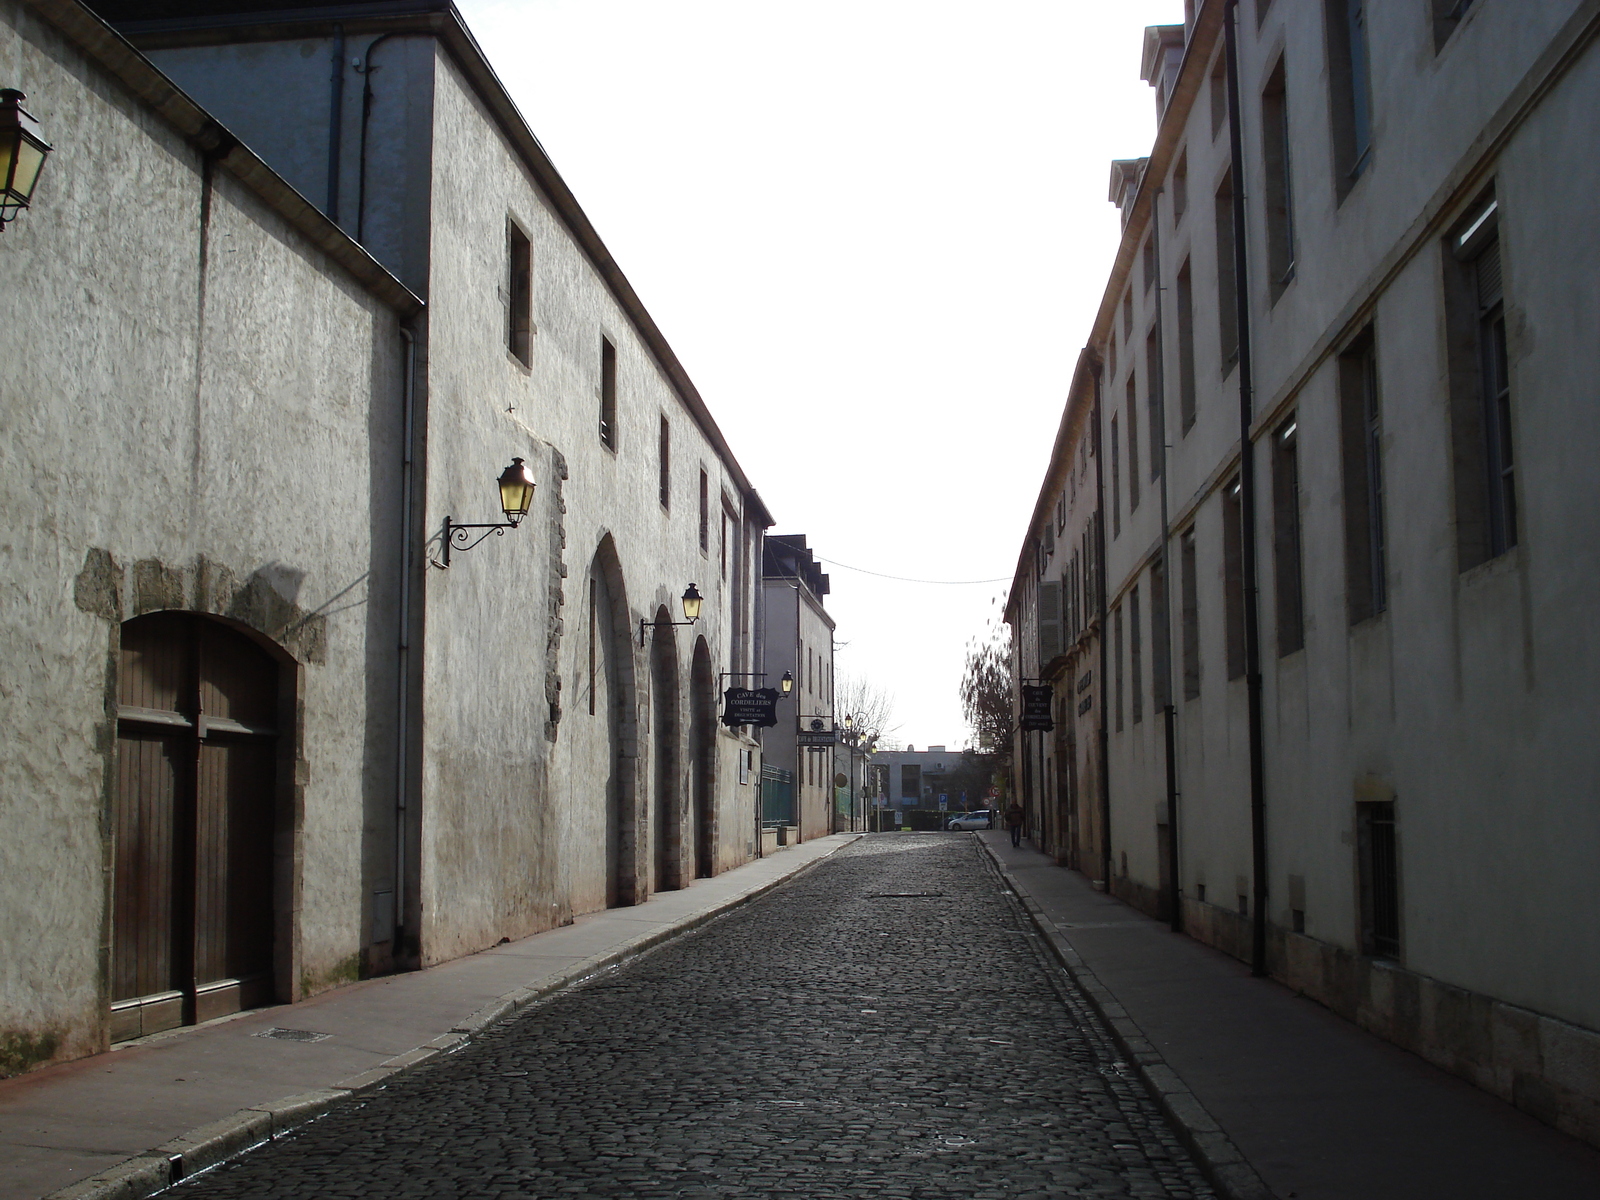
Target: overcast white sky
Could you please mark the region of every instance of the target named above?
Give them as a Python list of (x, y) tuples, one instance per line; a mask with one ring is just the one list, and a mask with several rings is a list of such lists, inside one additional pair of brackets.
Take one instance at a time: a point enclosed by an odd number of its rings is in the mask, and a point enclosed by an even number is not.
[[(865, 676), (892, 694), (902, 742), (966, 744), (957, 693), (966, 644), (999, 617), (1074, 367), (1104, 285), (1119, 231), (1107, 194), (1110, 160), (1145, 154), (1154, 135), (1154, 93), (1138, 78), (1143, 27), (1182, 20), (1182, 0), (811, 0), (456, 0), (495, 68), (699, 388), (782, 533), (805, 533), (831, 573), (839, 674)], [(923, 580), (1003, 580), (979, 586), (937, 586), (878, 579), (837, 564)]]

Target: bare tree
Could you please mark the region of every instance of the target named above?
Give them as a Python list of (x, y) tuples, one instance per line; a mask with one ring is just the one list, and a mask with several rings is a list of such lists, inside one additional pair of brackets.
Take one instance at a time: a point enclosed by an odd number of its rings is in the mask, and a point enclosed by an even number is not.
[(885, 746), (889, 735), (900, 727), (893, 722), (893, 698), (887, 691), (864, 678), (851, 675), (841, 675), (835, 685), (834, 711), (842, 728), (845, 715), (851, 716), (853, 729), (859, 733), (863, 744), (874, 739), (880, 747)]
[(973, 745), (980, 753), (996, 756), (996, 767), (1002, 767), (1009, 758), (1012, 727), (1012, 701), (1009, 626), (1002, 623), (992, 627), (986, 640), (973, 639), (969, 644), (960, 691), (963, 714), (969, 726)]

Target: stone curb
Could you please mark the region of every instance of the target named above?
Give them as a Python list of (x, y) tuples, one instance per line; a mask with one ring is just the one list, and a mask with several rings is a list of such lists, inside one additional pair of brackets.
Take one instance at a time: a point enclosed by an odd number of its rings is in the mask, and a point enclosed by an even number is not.
[(976, 839), (1004, 882), (1014, 891), (1047, 946), (1110, 1029), (1112, 1037), (1190, 1150), (1195, 1154), (1209, 1180), (1227, 1200), (1274, 1200), (1275, 1196), (1231, 1139), (1131, 1018), (1112, 992), (1102, 983), (1030, 893), (1008, 869), (983, 838)]
[(241, 1110), (227, 1117), (191, 1130), (107, 1170), (51, 1193), (42, 1200), (141, 1200), (316, 1119), (353, 1096), (380, 1087), (393, 1076), (464, 1047), (474, 1035), (531, 1004), (626, 963), (652, 949), (692, 931), (806, 873), (864, 834), (858, 834), (824, 854), (778, 877), (747, 888), (711, 908), (690, 915), (677, 922), (637, 936), (615, 948), (571, 964), (538, 983), (505, 994), (454, 1024), (450, 1031), (329, 1088), (314, 1090)]

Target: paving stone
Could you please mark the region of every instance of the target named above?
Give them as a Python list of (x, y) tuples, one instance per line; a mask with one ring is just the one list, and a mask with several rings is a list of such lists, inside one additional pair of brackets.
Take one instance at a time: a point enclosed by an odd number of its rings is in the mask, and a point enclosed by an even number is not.
[(173, 1200), (314, 1200), (342, 1196), (642, 1198), (721, 1197), (891, 1198), (1112, 1197), (1211, 1200), (1215, 1195), (1074, 984), (1041, 953), (1024, 913), (966, 836), (890, 834), (859, 840), (798, 879), (641, 958), (487, 1027), (467, 1047), (400, 1074), (293, 1133), (171, 1190)]

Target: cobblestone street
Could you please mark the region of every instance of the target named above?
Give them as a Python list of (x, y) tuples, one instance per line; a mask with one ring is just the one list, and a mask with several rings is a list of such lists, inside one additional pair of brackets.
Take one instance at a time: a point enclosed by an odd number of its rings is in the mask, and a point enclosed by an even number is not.
[(890, 835), (859, 840), (791, 883), (638, 961), (551, 999), (490, 1030), (461, 1051), (169, 1193), (175, 1197), (724, 1197), (1208, 1197), (1214, 1194), (1065, 975), (1043, 959), (1025, 915), (968, 834)]

